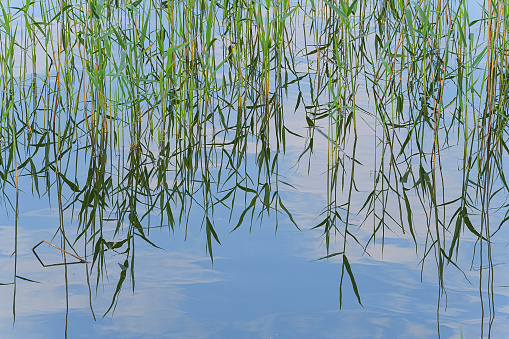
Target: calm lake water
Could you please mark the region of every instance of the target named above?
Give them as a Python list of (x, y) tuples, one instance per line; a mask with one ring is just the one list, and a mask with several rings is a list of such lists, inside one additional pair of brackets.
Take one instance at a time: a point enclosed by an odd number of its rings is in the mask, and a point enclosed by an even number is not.
[[(286, 218), (279, 217), (277, 234), (274, 214), (260, 223), (255, 221), (251, 230), (246, 225), (231, 233), (233, 226), (226, 211), (215, 215), (215, 222), (221, 246), (215, 246), (213, 266), (205, 249), (207, 240), (199, 227), (203, 217), (202, 213), (191, 213), (189, 232), (185, 242), (185, 227), (181, 225), (170, 233), (167, 228), (151, 230), (151, 237), (162, 251), (142, 242), (136, 244), (136, 284), (134, 293), (128, 284), (123, 287), (115, 312), (102, 317), (110, 304), (121, 270), (117, 264), (124, 262), (121, 256), (108, 257), (107, 272), (96, 289), (92, 286), (91, 298), (97, 321), (93, 319), (90, 308), (86, 270), (89, 264), (68, 265), (69, 310), (67, 330), (69, 337), (135, 338), (139, 337), (212, 338), (307, 338), (312, 337), (429, 338), (437, 335), (437, 306), (439, 292), (435, 267), (432, 262), (426, 264), (422, 272), (411, 235), (386, 233), (383, 254), (380, 246), (370, 246), (367, 256), (358, 247), (350, 259), (364, 306), (359, 305), (351, 288), (344, 292), (343, 308), (339, 310), (339, 283), (341, 272), (341, 261), (335, 259), (312, 261), (324, 256), (324, 245), (321, 231), (310, 229), (325, 204), (327, 139), (318, 139), (317, 152), (311, 157), (312, 169), (308, 175), (306, 166), (294, 167), (302, 148), (297, 139), (289, 148), (279, 169), (297, 189), (284, 190), (283, 197), (302, 231), (297, 230)], [(44, 338), (64, 335), (66, 318), (64, 267), (42, 267), (30, 249), (43, 239), (51, 241), (58, 224), (58, 209), (48, 206), (46, 198), (36, 199), (27, 192), (21, 195), (18, 244), (18, 275), (40, 282), (18, 281), (16, 323), (12, 319), (12, 286), (1, 286), (1, 329), (4, 336), (14, 338)], [(481, 308), (475, 270), (466, 273), (471, 283), (455, 268), (447, 267), (447, 308), (443, 300), (440, 306), (440, 332), (444, 338), (479, 337)], [(12, 274), (13, 218), (12, 213), (1, 218), (1, 275), (6, 282)], [(506, 318), (508, 314), (506, 288), (496, 288), (497, 314), (492, 333), (493, 337), (503, 337), (509, 330)], [(494, 247), (493, 260), (496, 265), (496, 285), (503, 285), (509, 274), (505, 265), (506, 233)], [(463, 240), (458, 265), (469, 267), (474, 238)], [(54, 262), (62, 262), (57, 250), (40, 246), (40, 256)], [(371, 149), (368, 142), (358, 155), (360, 161), (369, 161)], [(452, 159), (446, 174), (454, 180), (456, 159)], [(417, 235), (424, 240), (426, 226), (418, 224)], [(66, 222), (72, 225), (72, 212), (63, 214)], [(369, 238), (369, 230), (361, 233), (361, 243)], [(371, 179), (368, 168), (360, 177), (365, 176), (367, 185)], [(105, 229), (105, 237), (114, 232), (112, 226)]]
[[(0, 284), (0, 338), (431, 338), (504, 338), (509, 331), (509, 270), (505, 264), (509, 234), (503, 226), (507, 216), (506, 150), (507, 131), (504, 98), (488, 118), (484, 93), (492, 78), (483, 76), (491, 60), (482, 26), (487, 17), (474, 3), (454, 2), (457, 24), (443, 17), (436, 20), (452, 25), (426, 30), (436, 14), (431, 2), (391, 8), (392, 15), (368, 2), (354, 2), (309, 4), (275, 2), (265, 10), (262, 3), (237, 13), (230, 3), (170, 3), (174, 10), (141, 2), (94, 1), (89, 12), (85, 1), (65, 8), (69, 27), (66, 38), (76, 42), (70, 54), (62, 51), (58, 16), (45, 17), (43, 8), (29, 20), (16, 9), (25, 3), (11, 1), (2, 21), (2, 104), (1, 145)], [(64, 248), (61, 226), (65, 225), (66, 249), (89, 262), (43, 267), (31, 249), (43, 240)], [(184, 192), (172, 201), (175, 226), (158, 206), (163, 183), (171, 185), (167, 192)], [(62, 251), (43, 243), (35, 250), (45, 264), (63, 263)], [(359, 40), (366, 44), (372, 63), (357, 73)], [(128, 239), (127, 246), (107, 249), (100, 244)], [(359, 23), (369, 19), (371, 11), (376, 14), (365, 36)], [(468, 64), (466, 80), (468, 91), (459, 85), (462, 66)], [(34, 64), (37, 72), (34, 84), (20, 75), (30, 74)], [(497, 97), (504, 96), (504, 76), (500, 75)], [(468, 61), (461, 61), (463, 42), (468, 42)], [(48, 5), (53, 16), (62, 8), (57, 3)], [(391, 43), (382, 40), (400, 32), (402, 36)], [(176, 14), (183, 22), (172, 25), (171, 13)], [(216, 40), (206, 32), (213, 21)], [(443, 54), (459, 60), (451, 67)], [(504, 60), (505, 44), (500, 43), (500, 59)], [(330, 216), (338, 217), (329, 224), (321, 221)], [(252, 45), (260, 49), (240, 55)], [(255, 199), (256, 209), (244, 210)], [(434, 56), (431, 40), (439, 43)], [(228, 22), (236, 14), (245, 19)]]

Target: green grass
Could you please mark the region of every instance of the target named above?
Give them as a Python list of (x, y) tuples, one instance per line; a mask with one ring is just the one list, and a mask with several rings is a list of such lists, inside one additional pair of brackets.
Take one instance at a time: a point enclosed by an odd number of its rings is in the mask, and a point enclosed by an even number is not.
[[(328, 140), (327, 203), (317, 225), (307, 225), (323, 230), (326, 246), (325, 258), (342, 255), (341, 294), (345, 271), (359, 301), (361, 295), (354, 278), (355, 266), (348, 265), (349, 244), (367, 249), (376, 241), (384, 243), (385, 231), (410, 235), (422, 265), (434, 256), (439, 287), (444, 294), (446, 266), (455, 263), (464, 232), (477, 238), (475, 257), (479, 258), (479, 290), (493, 295), (491, 239), (508, 218), (507, 212), (498, 224), (489, 221), (492, 213), (503, 214), (507, 207), (504, 197), (509, 190), (504, 173), (503, 157), (507, 155), (508, 34), (507, 1), (489, 1), (484, 7), (464, 1), (312, 1), (298, 2), (277, 1), (96, 1), (24, 2), (21, 8), (4, 1), (0, 6), (0, 82), (2, 106), (0, 121), (0, 181), (3, 201), (18, 214), (19, 177), (30, 177), (31, 192), (59, 205), (62, 248), (73, 248), (77, 239), (85, 239), (98, 287), (109, 251), (123, 251), (125, 260), (111, 309), (128, 274), (134, 287), (134, 239), (152, 242), (149, 230), (154, 227), (191, 227), (186, 220), (192, 208), (199, 207), (203, 212), (203, 227), (211, 260), (215, 244), (220, 242), (214, 221), (214, 209), (227, 206), (233, 217), (235, 201), (245, 201), (238, 220), (231, 220), (234, 229), (276, 211), (297, 224), (278, 192), (285, 179), (278, 171), (279, 156), (286, 151), (287, 138), (301, 134), (286, 127), (284, 118), (297, 112), (308, 132), (299, 162), (305, 162), (314, 151), (318, 126), (326, 126)], [(359, 124), (368, 124), (374, 134), (372, 191), (357, 192), (358, 169), (365, 166), (356, 159)], [(458, 169), (462, 176), (460, 194), (451, 198), (448, 183), (444, 181), (441, 154), (454, 147), (463, 150)], [(62, 216), (67, 209), (78, 212), (78, 228), (69, 230)], [(106, 239), (102, 231), (105, 222), (116, 221), (116, 239)], [(256, 144), (255, 172), (248, 171), (249, 142)], [(370, 228), (371, 238), (362, 244), (356, 236), (357, 228)], [(472, 6), (483, 13), (473, 20)], [(76, 168), (89, 170), (86, 177), (79, 175)], [(15, 202), (8, 192), (11, 187), (16, 189)], [(489, 302), (490, 318), (494, 313), (494, 301)], [(389, 213), (389, 206), (397, 206), (397, 213)], [(416, 223), (425, 223), (425, 235)], [(363, 221), (350, 217), (361, 213)], [(413, 218), (425, 214), (425, 221)]]

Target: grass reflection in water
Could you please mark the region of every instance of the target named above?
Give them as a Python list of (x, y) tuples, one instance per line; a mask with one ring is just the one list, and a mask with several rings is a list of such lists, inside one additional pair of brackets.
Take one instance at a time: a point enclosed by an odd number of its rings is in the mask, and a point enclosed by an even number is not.
[[(440, 303), (447, 303), (447, 269), (476, 270), (481, 308), (480, 336), (490, 336), (495, 315), (495, 264), (491, 258), (494, 241), (509, 218), (506, 179), (508, 85), (507, 53), (508, 7), (504, 1), (490, 1), (484, 6), (469, 1), (378, 1), (349, 0), (309, 2), (269, 1), (262, 2), (228, 1), (131, 1), (115, 0), (20, 2), (11, 0), (0, 4), (1, 130), (0, 180), (3, 203), (15, 216), (13, 261), (17, 263), (19, 195), (27, 191), (59, 206), (60, 224), (56, 230), (62, 250), (82, 255), (92, 262), (86, 271), (95, 275), (95, 286), (100, 286), (109, 253), (122, 254), (121, 273), (108, 312), (114, 310), (124, 279), (130, 279), (134, 290), (135, 240), (159, 247), (150, 230), (163, 227), (170, 229), (196, 227), (188, 222), (191, 211), (200, 210), (208, 255), (213, 262), (213, 247), (220, 243), (214, 216), (217, 209), (228, 209), (232, 232), (274, 214), (278, 218), (287, 218), (301, 230), (312, 228), (322, 230), (325, 247), (322, 259), (341, 258), (339, 306), (343, 306), (344, 287), (361, 302), (362, 292), (355, 281), (355, 263), (350, 264), (353, 246), (368, 255), (377, 242), (383, 247), (389, 233), (413, 239), (418, 264), (435, 262)], [(290, 140), (301, 140), (303, 145), (297, 165), (310, 167), (318, 137), (328, 141), (326, 205), (314, 225), (300, 225), (280, 194), (282, 189), (295, 189), (289, 173), (280, 173), (279, 164)], [(463, 238), (474, 242), (471, 268), (457, 263), (461, 242)], [(16, 283), (20, 278), (16, 263), (10, 284), (14, 284), (13, 312), (16, 316)], [(104, 233), (105, 222), (116, 224), (112, 238)], [(78, 220), (71, 226), (66, 224), (63, 213), (70, 213)], [(85, 241), (85, 248), (76, 248), (77, 241)]]

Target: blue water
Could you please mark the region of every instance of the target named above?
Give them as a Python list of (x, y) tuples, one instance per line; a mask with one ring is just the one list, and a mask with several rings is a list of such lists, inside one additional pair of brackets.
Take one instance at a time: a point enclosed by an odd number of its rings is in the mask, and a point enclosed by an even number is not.
[[(329, 338), (349, 337), (368, 338), (427, 338), (437, 336), (437, 305), (439, 294), (436, 267), (432, 257), (425, 264), (421, 283), (421, 270), (411, 237), (407, 234), (387, 234), (383, 255), (379, 243), (368, 250), (372, 259), (353, 243), (349, 244), (349, 257), (359, 290), (363, 306), (358, 304), (346, 274), (343, 283), (343, 306), (340, 311), (339, 292), (341, 261), (336, 259), (313, 261), (325, 255), (325, 246), (320, 231), (309, 229), (318, 223), (317, 217), (325, 203), (325, 195), (317, 193), (325, 183), (324, 172), (319, 170), (326, 155), (326, 143), (311, 160), (315, 170), (306, 181), (306, 168), (290, 169), (298, 153), (289, 150), (282, 169), (293, 174), (289, 181), (300, 190), (287, 189), (282, 195), (302, 230), (297, 230), (284, 215), (279, 215), (277, 234), (274, 213), (260, 222), (254, 221), (250, 232), (249, 221), (232, 233), (227, 213), (216, 213), (214, 224), (222, 245), (215, 244), (213, 265), (207, 253), (205, 232), (200, 230), (203, 214), (192, 212), (188, 225), (188, 236), (185, 242), (185, 226), (177, 227), (174, 233), (165, 228), (151, 230), (150, 239), (165, 250), (158, 250), (141, 241), (137, 241), (135, 251), (135, 290), (126, 279), (114, 313), (103, 316), (109, 305), (119, 277), (123, 255), (107, 255), (107, 273), (95, 289), (96, 274), (92, 274), (92, 302), (97, 321), (93, 320), (89, 305), (89, 294), (86, 279), (86, 264), (68, 265), (69, 310), (67, 334), (71, 338), (152, 338), (156, 337), (189, 338)], [(66, 316), (64, 267), (60, 266), (43, 268), (32, 253), (31, 248), (43, 239), (51, 241), (58, 224), (58, 211), (48, 206), (46, 198), (34, 199), (27, 193), (20, 199), (18, 275), (41, 282), (37, 284), (18, 279), (16, 302), (16, 321), (13, 327), (12, 302), (13, 285), (1, 286), (0, 331), (6, 338), (43, 338), (64, 336)], [(477, 283), (478, 273), (466, 271), (472, 285), (453, 266), (446, 268), (447, 310), (442, 297), (440, 307), (440, 332), (443, 338), (478, 337), (480, 332), (480, 307)], [(2, 283), (12, 281), (13, 267), (13, 214), (0, 218), (0, 275)], [(497, 338), (506, 333), (507, 297), (503, 286), (496, 289), (497, 316), (492, 335)], [(463, 244), (458, 263), (467, 268), (472, 254), (468, 239)], [(502, 282), (508, 273), (502, 264), (496, 267), (496, 282)], [(504, 245), (500, 244), (494, 254), (495, 258), (503, 257)], [(57, 252), (41, 248), (41, 253), (54, 259)], [(72, 226), (71, 212), (66, 212), (64, 222)], [(79, 255), (83, 255), (83, 243), (76, 244)], [(342, 238), (338, 236), (333, 248), (340, 245)], [(113, 235), (112, 231), (105, 231), (105, 238)], [(238, 218), (239, 210), (232, 217)]]
[[(343, 298), (340, 310), (341, 261), (339, 256), (328, 260), (314, 261), (327, 254), (321, 231), (310, 229), (322, 220), (318, 216), (326, 204), (327, 139), (315, 135), (315, 152), (311, 157), (311, 171), (307, 172), (307, 158), (294, 168), (303, 146), (303, 141), (288, 136), (288, 149), (279, 170), (297, 190), (287, 188), (281, 193), (283, 200), (301, 228), (297, 230), (284, 214), (279, 215), (277, 222), (274, 213), (259, 222), (255, 220), (251, 229), (248, 220), (237, 230), (232, 232), (243, 206), (239, 203), (230, 224), (228, 210), (217, 211), (213, 222), (222, 245), (214, 244), (214, 263), (208, 256), (205, 233), (201, 228), (203, 212), (196, 208), (190, 216), (186, 241), (184, 224), (173, 231), (152, 228), (150, 239), (164, 250), (156, 249), (138, 239), (135, 250), (135, 287), (126, 279), (114, 311), (103, 317), (111, 302), (124, 259), (122, 255), (107, 254), (107, 271), (96, 285), (96, 270), (90, 276), (91, 292), (87, 283), (88, 264), (68, 265), (67, 280), (69, 303), (66, 326), (66, 282), (63, 266), (42, 267), (30, 249), (43, 239), (59, 245), (59, 238), (52, 239), (59, 225), (56, 199), (49, 205), (46, 197), (34, 198), (28, 184), (20, 196), (20, 211), (18, 237), (18, 276), (41, 282), (35, 283), (17, 279), (15, 323), (13, 315), (13, 285), (0, 286), (0, 338), (58, 338), (66, 335), (70, 338), (420, 338), (436, 337), (439, 329), (442, 338), (476, 338), (480, 336), (481, 309), (478, 272), (469, 268), (476, 239), (466, 234), (462, 239), (458, 261), (469, 281), (451, 264), (445, 270), (446, 295), (439, 290), (437, 271), (433, 253), (420, 265), (427, 228), (423, 214), (417, 211), (414, 216), (419, 243), (417, 255), (411, 236), (396, 229), (386, 232), (383, 252), (380, 239), (365, 252), (350, 237), (347, 252), (359, 290), (362, 306), (358, 304), (347, 274), (343, 280)], [(501, 230), (493, 244), (493, 259), (495, 266), (495, 303), (496, 315), (491, 334), (493, 338), (502, 338), (509, 332), (508, 320), (509, 272), (505, 265), (508, 234)], [(11, 207), (6, 207), (10, 214), (0, 213), (0, 284), (13, 281), (14, 219)], [(374, 139), (370, 129), (359, 123), (360, 140), (356, 155), (365, 166), (357, 166), (357, 186), (362, 192), (356, 196), (365, 198), (373, 184), (372, 170)], [(444, 172), (447, 184), (459, 180), (457, 168), (460, 151), (444, 157)], [(372, 225), (368, 223), (357, 229), (364, 216), (352, 214), (355, 232), (362, 245), (368, 241)], [(301, 110), (296, 117), (285, 122), (290, 129), (306, 135), (307, 131), (300, 125), (305, 121)], [(73, 240), (76, 217), (70, 210), (63, 214), (69, 237)], [(60, 260), (58, 250), (40, 247), (41, 256), (53, 262)], [(486, 322), (488, 314), (488, 298), (485, 279), (482, 283)], [(342, 235), (332, 241), (332, 253), (342, 247)], [(105, 238), (113, 239), (113, 225), (106, 225)], [(75, 245), (79, 255), (84, 256), (83, 238)], [(357, 199), (351, 205), (359, 209), (365, 200)], [(296, 100), (293, 94), (287, 106), (293, 109)], [(455, 187), (447, 192), (453, 196), (459, 188)], [(79, 168), (78, 172), (84, 177), (86, 170)], [(13, 200), (13, 190), (5, 192)], [(93, 319), (89, 298), (97, 320)], [(494, 212), (494, 221), (502, 218)], [(480, 266), (477, 258), (473, 267)], [(303, 86), (304, 95), (310, 91)], [(249, 166), (253, 166), (254, 160), (250, 158)], [(390, 212), (396, 204), (389, 204)]]

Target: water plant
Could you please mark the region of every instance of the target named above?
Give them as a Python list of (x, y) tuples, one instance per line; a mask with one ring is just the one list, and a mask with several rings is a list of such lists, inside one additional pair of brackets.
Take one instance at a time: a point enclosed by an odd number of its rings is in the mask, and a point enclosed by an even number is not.
[[(84, 255), (92, 261), (87, 274), (95, 273), (95, 286), (100, 286), (108, 253), (115, 251), (124, 255), (120, 277), (108, 312), (114, 308), (125, 279), (129, 276), (134, 290), (135, 241), (141, 240), (157, 247), (149, 232), (154, 228), (190, 227), (187, 221), (190, 212), (199, 207), (209, 255), (213, 262), (213, 246), (220, 243), (213, 211), (228, 207), (233, 230), (272, 213), (281, 214), (302, 229), (279, 194), (281, 185), (290, 186), (278, 165), (291, 136), (307, 140), (298, 161), (303, 163), (314, 154), (316, 138), (328, 139), (327, 202), (317, 224), (310, 227), (322, 230), (326, 249), (322, 259), (341, 257), (340, 306), (344, 280), (349, 281), (360, 304), (362, 293), (355, 282), (355, 266), (349, 263), (351, 242), (367, 253), (379, 241), (383, 247), (386, 231), (411, 236), (421, 267), (431, 260), (435, 262), (440, 302), (446, 298), (446, 267), (466, 270), (456, 264), (462, 237), (475, 237), (473, 260), (478, 267), (480, 300), (488, 292), (488, 337), (494, 318), (494, 266), (491, 256), (492, 239), (509, 218), (506, 197), (508, 190), (503, 159), (506, 154), (508, 74), (507, 65), (507, 2), (492, 0), (481, 6), (468, 1), (375, 1), (351, 0), (295, 2), (279, 0), (253, 1), (147, 1), (141, 0), (17, 1), (0, 2), (0, 84), (2, 101), (0, 123), (0, 179), (2, 200), (18, 222), (20, 179), (30, 187), (32, 193), (59, 205), (61, 249), (77, 253), (76, 241), (85, 239)], [(459, 158), (456, 182), (446, 181), (441, 160), (445, 155)], [(284, 123), (295, 111), (306, 130), (294, 130)], [(371, 163), (361, 162), (355, 154), (363, 147), (373, 148)], [(359, 181), (365, 181), (366, 168), (372, 173), (372, 190), (358, 189)], [(77, 227), (70, 229), (62, 216), (67, 210), (77, 217)], [(114, 240), (104, 235), (105, 223), (116, 223)], [(369, 227), (370, 238), (363, 243), (356, 232)], [(450, 197), (451, 186), (459, 187), (457, 196)], [(233, 220), (240, 202), (243, 206), (238, 219)], [(361, 141), (368, 130), (371, 144)], [(20, 279), (15, 268), (12, 284)], [(13, 241), (17, 245), (17, 225)], [(481, 321), (481, 337), (486, 328)]]

